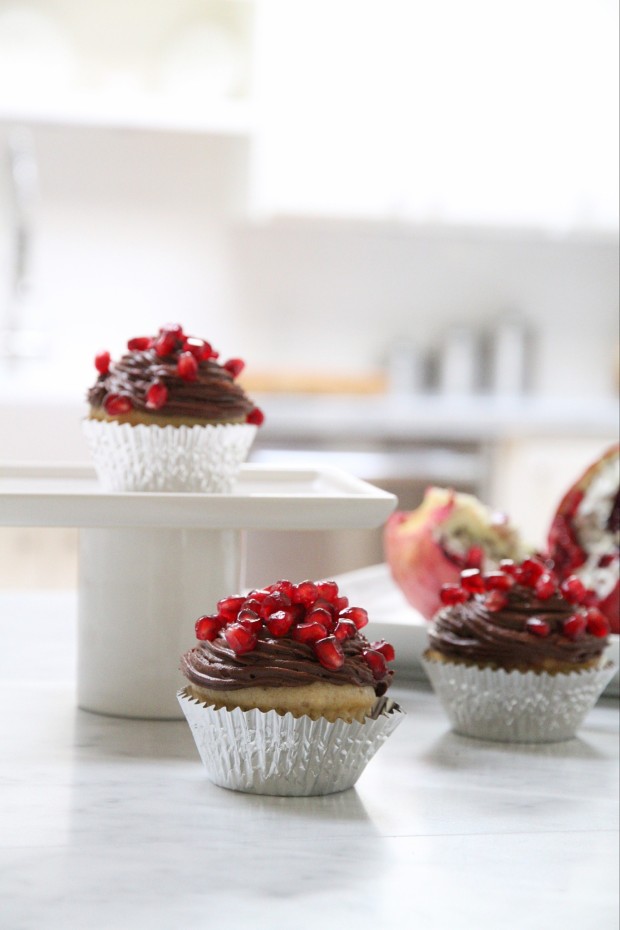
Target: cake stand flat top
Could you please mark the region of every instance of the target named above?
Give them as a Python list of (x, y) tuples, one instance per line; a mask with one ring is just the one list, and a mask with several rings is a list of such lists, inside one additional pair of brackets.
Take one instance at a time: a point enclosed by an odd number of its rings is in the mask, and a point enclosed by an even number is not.
[(317, 529), (372, 528), (381, 526), (396, 506), (397, 497), (335, 467), (270, 466), (249, 463), (242, 466), (235, 488), (228, 494), (106, 492), (102, 489), (92, 469), (85, 466), (66, 465), (54, 466), (31, 464), (0, 466), (0, 526), (75, 527), (171, 527), (214, 529)]

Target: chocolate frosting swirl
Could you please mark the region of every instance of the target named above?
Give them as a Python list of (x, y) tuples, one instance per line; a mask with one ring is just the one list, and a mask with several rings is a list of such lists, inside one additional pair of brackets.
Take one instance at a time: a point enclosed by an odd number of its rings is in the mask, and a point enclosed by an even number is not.
[[(435, 615), (429, 630), (430, 647), (447, 657), (479, 663), (493, 663), (505, 669), (531, 667), (539, 667), (546, 660), (578, 666), (598, 658), (602, 653), (607, 640), (585, 632), (573, 640), (561, 633), (562, 621), (575, 613), (576, 608), (560, 597), (554, 596), (544, 601), (537, 598), (532, 589), (518, 585), (507, 592), (508, 604), (504, 609), (493, 612), (484, 607), (484, 597), (477, 596), (462, 604), (444, 608)], [(526, 623), (529, 618), (538, 618), (547, 622), (552, 630), (548, 636), (541, 637), (526, 630)]]
[(341, 643), (345, 656), (344, 664), (338, 670), (330, 670), (320, 664), (311, 645), (298, 642), (288, 637), (273, 637), (261, 630), (256, 647), (252, 651), (237, 655), (220, 634), (215, 640), (202, 642), (181, 656), (181, 670), (191, 683), (213, 691), (235, 690), (256, 686), (269, 687), (297, 687), (319, 682), (341, 685), (372, 686), (377, 696), (385, 694), (394, 672), (389, 668), (384, 677), (378, 681), (361, 655), (362, 650), (370, 648), (370, 643), (360, 634)]
[(101, 408), (108, 394), (119, 394), (129, 397), (135, 410), (150, 414), (154, 412), (146, 406), (147, 391), (154, 382), (162, 382), (168, 390), (168, 398), (164, 407), (156, 411), (157, 416), (183, 417), (214, 422), (244, 421), (255, 406), (227, 369), (211, 359), (199, 362), (196, 380), (186, 381), (177, 374), (177, 354), (162, 358), (157, 355), (154, 348), (140, 351), (132, 351), (126, 354), (118, 361), (111, 364), (108, 372), (99, 376), (96, 382), (87, 393), (87, 399), (92, 408)]

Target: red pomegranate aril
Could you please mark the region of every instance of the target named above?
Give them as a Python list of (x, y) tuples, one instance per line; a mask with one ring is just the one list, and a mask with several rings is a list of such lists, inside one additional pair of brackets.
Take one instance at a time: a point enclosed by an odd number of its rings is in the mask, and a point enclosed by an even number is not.
[(256, 633), (248, 629), (240, 623), (234, 623), (225, 627), (223, 635), (229, 645), (236, 654), (241, 654), (251, 651), (256, 647), (257, 641), (257, 637)]
[(355, 624), (358, 630), (364, 628), (368, 623), (368, 613), (364, 608), (358, 607), (349, 607), (340, 613), (339, 618), (352, 620)]
[(544, 638), (550, 635), (551, 628), (548, 622), (540, 618), (532, 617), (526, 621), (526, 631), (539, 637)]
[(195, 631), (197, 640), (210, 641), (214, 640), (222, 628), (223, 624), (219, 617), (212, 615), (206, 615), (199, 618), (195, 624)]
[(500, 571), (490, 572), (483, 575), (484, 586), (487, 591), (495, 590), (502, 591), (508, 591), (514, 586), (515, 582), (513, 577)]
[(263, 626), (263, 622), (261, 618), (255, 615), (252, 615), (252, 611), (238, 617), (236, 623), (242, 626), (247, 630), (257, 635), (259, 634)]
[(534, 587), (536, 583), (545, 571), (545, 567), (543, 563), (534, 558), (527, 558), (520, 565), (516, 567), (514, 577), (519, 584), (529, 587)]
[(582, 614), (574, 614), (562, 622), (562, 631), (563, 635), (570, 639), (576, 639), (585, 632), (587, 624), (586, 617)]
[(446, 606), (454, 606), (466, 602), (470, 596), (468, 591), (456, 584), (446, 583), (442, 585), (439, 593), (439, 597), (442, 604)]
[(610, 625), (606, 616), (596, 607), (590, 607), (585, 611), (587, 632), (596, 637), (604, 638), (610, 633)]
[(340, 619), (336, 624), (333, 630), (333, 635), (341, 642), (354, 637), (357, 633), (357, 628), (352, 620)]
[(265, 619), (265, 626), (272, 635), (277, 637), (284, 636), (288, 633), (294, 622), (295, 616), (291, 608), (276, 611)]
[(573, 604), (581, 604), (586, 594), (586, 588), (582, 581), (575, 575), (571, 575), (561, 582), (560, 586), (560, 590), (565, 600)]
[(324, 626), (328, 632), (333, 632), (335, 625), (335, 620), (331, 612), (322, 607), (313, 606), (306, 614), (305, 621), (309, 623), (316, 622)]
[(260, 614), (263, 619), (265, 619), (273, 613), (280, 610), (285, 609), (291, 606), (291, 602), (289, 598), (281, 592), (276, 591), (268, 594), (263, 600), (260, 607)]
[(491, 612), (497, 612), (503, 609), (508, 603), (508, 599), (505, 593), (499, 590), (495, 590), (488, 593), (485, 598), (484, 603), (485, 607)]
[(460, 583), (462, 588), (472, 594), (476, 594), (483, 593), (485, 589), (484, 579), (479, 569), (472, 568), (461, 571), (460, 576)]
[(182, 352), (179, 357), (177, 363), (177, 373), (184, 381), (196, 381), (198, 374), (198, 363), (192, 352)]
[(263, 424), (265, 417), (264, 413), (258, 407), (254, 407), (248, 414), (246, 418), (246, 422), (253, 425), (260, 426)]
[(612, 564), (616, 557), (615, 555), (610, 553), (606, 553), (600, 557), (598, 561), (597, 566), (601, 568), (605, 568)]
[(227, 371), (235, 378), (242, 372), (245, 367), (245, 362), (238, 358), (232, 358), (224, 362), (222, 366)]
[(294, 585), (290, 580), (282, 579), (269, 587), (269, 593), (279, 592), (287, 597), (291, 603), (293, 599)]
[(382, 653), (373, 649), (371, 649), (362, 651), (362, 657), (371, 669), (374, 678), (378, 680), (384, 677), (387, 671), (386, 659)]
[(167, 403), (168, 397), (168, 388), (161, 382), (154, 382), (148, 388), (146, 396), (146, 406), (150, 409), (161, 409)]
[(539, 577), (534, 586), (534, 590), (537, 597), (542, 600), (546, 600), (552, 597), (557, 591), (557, 581), (554, 576), (546, 572)]
[(185, 335), (182, 326), (178, 324), (169, 323), (159, 328), (159, 335), (169, 335), (174, 336), (175, 339), (180, 340), (185, 340)]
[(203, 361), (205, 349), (208, 344), (202, 339), (193, 337), (186, 337), (183, 344), (183, 350), (192, 354), (197, 362)]
[(317, 582), (317, 589), (319, 597), (327, 600), (330, 604), (334, 605), (339, 593), (338, 584), (334, 581)]
[(316, 586), (312, 581), (306, 580), (294, 586), (292, 599), (293, 603), (301, 603), (306, 607), (310, 607), (318, 597), (318, 590)]
[(345, 660), (344, 652), (340, 643), (333, 635), (319, 640), (314, 643), (314, 649), (320, 664), (327, 669), (334, 670), (341, 668)]
[(513, 576), (516, 570), (517, 566), (515, 562), (511, 559), (502, 559), (499, 564), (499, 569), (503, 572), (511, 576)]
[(106, 412), (112, 416), (125, 414), (129, 412), (133, 409), (133, 405), (131, 399), (125, 395), (113, 394), (108, 394), (104, 400), (103, 405)]
[(101, 374), (107, 374), (109, 370), (111, 358), (110, 354), (107, 350), (99, 353), (95, 357), (94, 362), (96, 370)]
[(484, 551), (482, 547), (478, 546), (471, 546), (465, 557), (465, 564), (466, 568), (476, 568), (480, 569), (482, 567), (484, 558)]
[(300, 623), (293, 627), (291, 635), (295, 641), (303, 643), (313, 643), (325, 638), (328, 633), (327, 629), (320, 623), (315, 622), (313, 623)]
[(378, 652), (384, 657), (386, 661), (393, 661), (395, 657), (395, 651), (393, 645), (385, 641), (380, 641), (372, 643), (372, 649), (377, 652)]
[(339, 596), (335, 599), (334, 604), (337, 612), (340, 613), (346, 609), (349, 605), (349, 598), (345, 596)]
[(219, 357), (219, 352), (213, 349), (210, 343), (205, 341), (202, 357), (202, 361), (214, 360)]
[(246, 598), (242, 595), (231, 595), (222, 599), (217, 602), (217, 609), (219, 614), (226, 619), (227, 622), (233, 622), (237, 617), (238, 613), (245, 604)]
[(151, 347), (153, 340), (149, 337), (136, 337), (128, 340), (127, 345), (128, 350), (133, 351), (145, 351)]
[(158, 357), (165, 357), (171, 354), (175, 350), (177, 342), (177, 337), (172, 333), (164, 333), (157, 338), (154, 345), (155, 352)]

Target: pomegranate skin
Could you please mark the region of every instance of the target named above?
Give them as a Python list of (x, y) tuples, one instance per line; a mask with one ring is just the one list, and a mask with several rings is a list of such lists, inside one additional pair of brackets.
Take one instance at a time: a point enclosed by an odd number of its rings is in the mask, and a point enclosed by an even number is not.
[(386, 522), (383, 539), (385, 557), (393, 578), (410, 604), (428, 620), (441, 608), (440, 591), (443, 584), (455, 584), (459, 582), (461, 570), (471, 565), (467, 560), (469, 549), (480, 552), (481, 563), (475, 566), (487, 571), (496, 568), (501, 558), (513, 558), (520, 562), (524, 551), (517, 533), (503, 515), (495, 513), (472, 496), (441, 488), (428, 487), (420, 507), (410, 512), (396, 511)]
[[(590, 561), (590, 554), (585, 547), (587, 544), (580, 535), (576, 517), (587, 493), (595, 481), (606, 468), (615, 468), (617, 473), (620, 454), (620, 444), (615, 444), (609, 448), (594, 462), (585, 471), (563, 496), (552, 519), (548, 534), (548, 555), (553, 560), (556, 574), (561, 579), (573, 574), (583, 578), (586, 587), (590, 588), (588, 574), (591, 568)], [(607, 618), (612, 633), (620, 634), (620, 589), (618, 577), (618, 552), (617, 543), (610, 537), (608, 550), (604, 553), (599, 552), (597, 557), (606, 556), (610, 559), (606, 570), (609, 574), (606, 589), (611, 583), (611, 589), (597, 594), (593, 599), (592, 604), (598, 607)], [(614, 586), (611, 572), (615, 578)]]

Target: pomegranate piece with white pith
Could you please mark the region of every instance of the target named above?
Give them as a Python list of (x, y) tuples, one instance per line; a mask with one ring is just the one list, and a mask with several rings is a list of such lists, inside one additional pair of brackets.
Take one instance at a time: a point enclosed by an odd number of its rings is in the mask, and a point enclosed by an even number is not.
[(392, 576), (410, 604), (429, 620), (442, 605), (440, 594), (442, 585), (460, 583), (461, 571), (465, 569), (477, 569), (487, 572), (497, 569), (502, 559), (510, 559), (520, 563), (526, 551), (518, 532), (505, 515), (495, 512), (472, 495), (437, 487), (429, 487), (420, 506), (411, 512), (396, 512), (388, 519), (384, 533), (384, 551)]
[(619, 547), (620, 543), (620, 445), (614, 445), (589, 467), (564, 495), (551, 522), (548, 538), (548, 553), (554, 564), (554, 571), (561, 580), (576, 575), (586, 592), (589, 605), (597, 608), (607, 617), (612, 633), (620, 633)]

